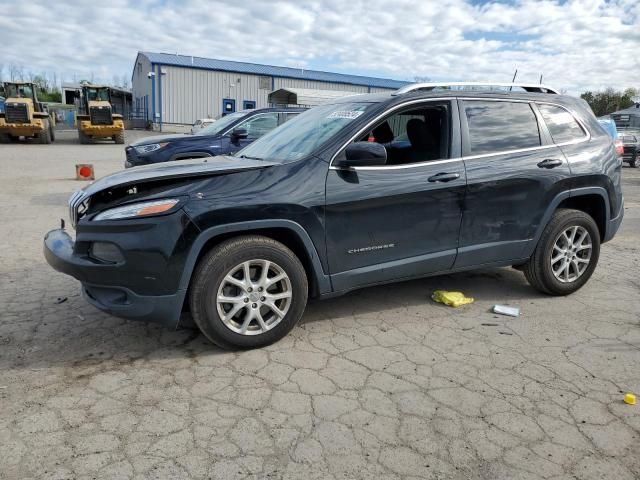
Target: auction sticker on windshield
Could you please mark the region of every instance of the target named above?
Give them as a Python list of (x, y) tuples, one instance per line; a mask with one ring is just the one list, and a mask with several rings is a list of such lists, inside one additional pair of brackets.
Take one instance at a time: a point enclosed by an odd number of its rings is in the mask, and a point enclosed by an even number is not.
[(349, 110), (351, 111), (336, 111), (327, 116), (327, 118), (335, 118), (354, 119), (358, 117), (364, 113), (363, 111)]

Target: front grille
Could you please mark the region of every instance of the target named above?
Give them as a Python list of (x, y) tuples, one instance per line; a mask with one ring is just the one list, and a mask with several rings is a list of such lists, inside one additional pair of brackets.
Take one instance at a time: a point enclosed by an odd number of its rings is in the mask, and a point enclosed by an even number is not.
[(110, 107), (91, 107), (90, 110), (90, 120), (93, 125), (112, 125), (112, 115)]
[(5, 118), (7, 123), (29, 123), (28, 108), (26, 104), (22, 103), (9, 103), (5, 105)]
[(89, 205), (90, 197), (85, 195), (84, 190), (78, 190), (71, 196), (68, 203), (69, 205), (69, 216), (73, 227), (75, 228), (78, 222), (87, 212)]

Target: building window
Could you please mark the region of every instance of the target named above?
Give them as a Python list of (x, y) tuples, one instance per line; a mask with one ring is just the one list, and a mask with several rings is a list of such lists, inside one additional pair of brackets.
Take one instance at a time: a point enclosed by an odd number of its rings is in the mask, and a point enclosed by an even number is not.
[(243, 110), (255, 109), (256, 107), (256, 102), (254, 101), (243, 100)]
[(222, 114), (223, 116), (227, 114), (234, 113), (236, 110), (235, 104), (235, 100), (233, 99), (223, 99), (222, 108)]
[(271, 77), (267, 76), (260, 76), (259, 79), (259, 89), (267, 90), (271, 90)]
[(139, 61), (137, 65), (138, 74), (139, 76), (142, 72), (142, 65)]

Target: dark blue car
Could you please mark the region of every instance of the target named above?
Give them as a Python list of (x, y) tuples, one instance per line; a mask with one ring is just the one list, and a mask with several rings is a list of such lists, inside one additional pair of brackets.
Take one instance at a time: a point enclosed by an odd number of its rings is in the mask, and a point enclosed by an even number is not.
[(265, 108), (236, 112), (225, 116), (194, 134), (187, 134), (167, 135), (148, 137), (128, 145), (125, 149), (126, 155), (125, 168), (130, 167), (177, 160), (231, 154), (243, 148), (252, 142), (305, 110), (304, 108)]

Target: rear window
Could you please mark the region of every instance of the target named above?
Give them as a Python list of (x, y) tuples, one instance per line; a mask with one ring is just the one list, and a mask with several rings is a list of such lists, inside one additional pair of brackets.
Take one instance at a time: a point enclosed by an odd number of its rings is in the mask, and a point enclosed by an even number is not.
[(540, 136), (536, 116), (528, 103), (505, 102), (501, 101), (494, 102), (478, 101), (464, 101), (464, 105), (469, 131), (469, 147), (471, 155), (493, 153), (541, 146)]
[(573, 116), (569, 112), (562, 108), (557, 106), (542, 104), (538, 104), (539, 109), (555, 143), (561, 143), (581, 139), (585, 137), (585, 133)]

